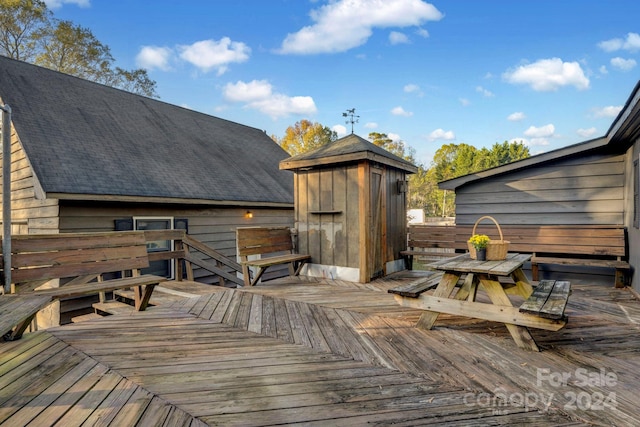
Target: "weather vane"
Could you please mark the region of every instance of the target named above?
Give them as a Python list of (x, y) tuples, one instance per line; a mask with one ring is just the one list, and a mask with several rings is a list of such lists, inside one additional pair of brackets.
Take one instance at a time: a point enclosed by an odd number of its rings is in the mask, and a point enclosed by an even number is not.
[(351, 124), (351, 132), (353, 135), (354, 131), (354, 126), (353, 128), (354, 123), (358, 123), (359, 116), (355, 114), (355, 108), (351, 108), (353, 109), (347, 109), (347, 111), (343, 113), (342, 114), (343, 117), (348, 117), (349, 119), (344, 123), (349, 124)]

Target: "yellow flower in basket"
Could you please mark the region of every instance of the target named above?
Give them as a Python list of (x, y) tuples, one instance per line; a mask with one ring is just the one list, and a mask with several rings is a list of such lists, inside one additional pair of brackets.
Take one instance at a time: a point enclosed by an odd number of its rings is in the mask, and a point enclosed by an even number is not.
[(487, 235), (481, 234), (473, 234), (469, 240), (469, 242), (474, 248), (478, 250), (482, 249), (486, 249), (490, 241), (490, 239)]

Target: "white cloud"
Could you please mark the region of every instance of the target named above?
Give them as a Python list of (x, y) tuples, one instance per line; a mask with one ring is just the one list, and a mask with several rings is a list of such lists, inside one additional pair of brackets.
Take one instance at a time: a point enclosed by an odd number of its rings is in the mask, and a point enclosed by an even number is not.
[(464, 98), (460, 98), (459, 100), (461, 104), (461, 105), (465, 107), (470, 105), (471, 103), (468, 99)]
[(392, 31), (389, 35), (389, 40), (392, 45), (401, 44), (405, 44), (410, 42), (408, 36), (403, 33), (395, 31)]
[(598, 47), (605, 51), (610, 52), (621, 50), (626, 50), (630, 52), (634, 52), (640, 50), (640, 34), (634, 33), (629, 32), (625, 39), (621, 38), (616, 38), (604, 41), (598, 43)]
[(400, 141), (401, 139), (400, 135), (395, 133), (388, 133), (387, 135), (389, 139), (391, 139), (393, 141)]
[(428, 38), (429, 36), (429, 32), (425, 29), (421, 28), (417, 28), (419, 29), (415, 33), (424, 38)]
[(530, 126), (524, 133), (525, 136), (533, 138), (547, 138), (553, 136), (556, 127), (552, 124), (548, 124), (540, 127)]
[(576, 133), (580, 136), (585, 138), (589, 138), (591, 137), (597, 133), (597, 129), (594, 127), (590, 127), (592, 128), (584, 129), (581, 128), (576, 131)]
[(608, 74), (608, 69), (606, 68), (607, 67), (603, 65), (599, 67), (599, 72), (604, 75)]
[(174, 52), (169, 47), (144, 46), (142, 48), (136, 57), (136, 64), (140, 67), (147, 69), (147, 70), (160, 69), (164, 71), (168, 71), (171, 69), (170, 62)]
[(317, 113), (317, 110), (313, 98), (308, 96), (295, 96), (291, 97), (280, 93), (274, 93), (272, 85), (265, 80), (254, 80), (248, 83), (240, 81), (233, 83), (228, 83), (223, 89), (223, 94), (226, 100), (233, 102), (238, 102), (245, 103), (246, 107), (258, 110), (274, 119), (287, 116), (291, 114), (299, 114), (304, 115)]
[(398, 116), (410, 117), (413, 116), (413, 112), (411, 112), (405, 111), (403, 107), (399, 106), (396, 107), (395, 107), (391, 110), (391, 114)]
[(378, 128), (378, 123), (372, 122), (367, 122), (364, 126), (365, 128), (370, 129), (374, 129)]
[(414, 84), (408, 84), (404, 86), (403, 91), (406, 93), (414, 93), (418, 96), (420, 97), (424, 96), (424, 94), (418, 85)]
[(309, 12), (313, 24), (305, 27), (296, 32), (287, 35), (280, 48), (280, 53), (287, 54), (310, 54), (343, 52), (366, 43), (375, 28), (401, 28), (411, 26), (418, 26), (428, 21), (439, 21), (443, 16), (434, 6), (421, 0), (336, 0)]
[(480, 93), (485, 97), (494, 97), (494, 94), (490, 91), (486, 89), (481, 86), (477, 86), (476, 88), (476, 92)]
[(344, 136), (347, 134), (347, 130), (345, 126), (341, 125), (335, 125), (330, 129), (336, 132), (339, 138), (340, 137)]
[(444, 130), (440, 128), (433, 131), (429, 134), (428, 139), (431, 141), (440, 140), (444, 140), (448, 141), (453, 140), (455, 139), (455, 135), (453, 131), (444, 131)]
[(507, 120), (512, 121), (520, 121), (526, 118), (525, 114), (522, 112), (514, 112), (507, 117)]
[(599, 118), (615, 118), (623, 108), (622, 106), (608, 106), (600, 108), (594, 109), (593, 108), (593, 113), (594, 117)]
[(531, 86), (534, 91), (554, 91), (561, 87), (571, 85), (580, 90), (587, 89), (590, 83), (578, 62), (565, 62), (558, 58), (552, 58), (550, 59), (543, 59), (531, 64), (520, 66), (503, 74), (503, 78), (508, 82), (514, 84), (526, 84)]
[(623, 71), (628, 71), (634, 68), (637, 64), (637, 62), (633, 59), (626, 59), (619, 57), (615, 57), (610, 60), (611, 66), (615, 68), (619, 69)]
[(194, 65), (205, 72), (217, 69), (218, 76), (223, 74), (231, 63), (240, 63), (248, 60), (251, 50), (245, 43), (231, 41), (229, 37), (224, 37), (218, 41), (212, 40), (204, 40), (196, 42), (190, 45), (182, 45), (178, 47), (182, 59)]
[(48, 8), (52, 9), (56, 9), (61, 7), (65, 4), (74, 4), (82, 8), (86, 8), (90, 7), (90, 0), (44, 0), (44, 2)]

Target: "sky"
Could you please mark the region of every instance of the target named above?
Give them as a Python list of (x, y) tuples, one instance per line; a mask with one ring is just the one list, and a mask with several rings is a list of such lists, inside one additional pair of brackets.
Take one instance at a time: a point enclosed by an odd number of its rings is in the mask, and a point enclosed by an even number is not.
[[(44, 0), (56, 16), (90, 29), (100, 42), (109, 46), (118, 66), (127, 69), (144, 68), (156, 83), (159, 100), (254, 127), (281, 138), (288, 127), (304, 119), (332, 128), (341, 136), (353, 132), (365, 138), (372, 132), (384, 133), (415, 149), (417, 162), (427, 167), (442, 144), (468, 144), (480, 148), (507, 141), (523, 141), (534, 155), (604, 136), (640, 78), (640, 3), (636, 0), (432, 0), (170, 0)], [(343, 115), (355, 108), (354, 124)]]

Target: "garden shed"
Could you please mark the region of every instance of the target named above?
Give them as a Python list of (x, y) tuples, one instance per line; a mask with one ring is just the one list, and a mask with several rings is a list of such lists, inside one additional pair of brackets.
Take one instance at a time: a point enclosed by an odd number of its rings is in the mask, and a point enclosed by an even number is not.
[(351, 134), (315, 150), (280, 161), (280, 169), (294, 171), (294, 205), (295, 227), (298, 233), (299, 252), (311, 254), (312, 260), (303, 270), (303, 274), (365, 283), (375, 278), (404, 269), (404, 263), (399, 251), (406, 249), (407, 175), (418, 171), (413, 164), (377, 146), (355, 134)]

